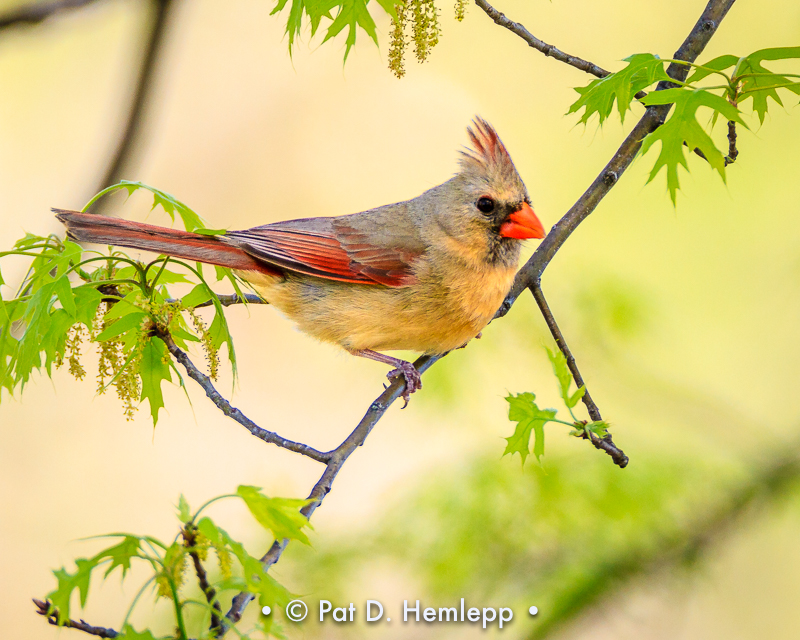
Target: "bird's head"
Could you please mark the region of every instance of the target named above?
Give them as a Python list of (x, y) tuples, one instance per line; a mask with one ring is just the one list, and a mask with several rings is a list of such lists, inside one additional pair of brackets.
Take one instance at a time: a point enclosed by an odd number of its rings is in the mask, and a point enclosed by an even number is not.
[(545, 235), (544, 228), (532, 209), (528, 192), (504, 145), (491, 125), (478, 116), (467, 130), (472, 147), (461, 151), (460, 171), (450, 182), (457, 195), (458, 206), (451, 209), (448, 216), (447, 229), (477, 248), (480, 246), (488, 261), (517, 262), (521, 240), (532, 238), (542, 239)]

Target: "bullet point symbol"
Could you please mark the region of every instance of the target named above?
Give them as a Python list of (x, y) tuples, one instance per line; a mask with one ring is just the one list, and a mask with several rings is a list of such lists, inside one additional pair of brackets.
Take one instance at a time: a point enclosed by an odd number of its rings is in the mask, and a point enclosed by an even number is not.
[(264, 606), (262, 609), (262, 614), (265, 615), (269, 615), (271, 612), (271, 608), (268, 606)]
[(529, 609), (529, 613), (532, 617), (533, 616), (537, 615), (538, 611), (538, 608), (535, 606), (531, 606)]

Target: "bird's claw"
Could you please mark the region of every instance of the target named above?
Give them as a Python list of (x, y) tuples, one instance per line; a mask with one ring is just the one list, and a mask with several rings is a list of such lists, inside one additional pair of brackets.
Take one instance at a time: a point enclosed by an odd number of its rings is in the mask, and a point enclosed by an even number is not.
[(408, 406), (410, 395), (416, 391), (422, 388), (421, 375), (411, 362), (403, 362), (398, 367), (387, 374), (388, 379), (395, 378), (403, 375), (405, 382), (405, 387), (402, 393), (402, 396), (405, 402), (402, 408)]

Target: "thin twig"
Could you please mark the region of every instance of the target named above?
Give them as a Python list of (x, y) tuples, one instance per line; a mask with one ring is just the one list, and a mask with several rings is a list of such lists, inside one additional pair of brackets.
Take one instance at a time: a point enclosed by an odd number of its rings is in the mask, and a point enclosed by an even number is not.
[[(330, 457), (324, 472), (308, 496), (311, 502), (300, 510), (309, 519), (331, 490), (334, 480), (351, 454), (364, 443), (369, 434), (394, 401), (401, 397), (405, 384), (403, 377), (397, 377), (371, 405), (362, 419), (353, 431), (337, 448), (330, 452)], [(239, 621), (245, 609), (254, 597), (252, 593), (242, 592), (234, 598), (218, 635), (222, 637), (231, 625)], [(278, 562), (288, 543), (287, 539), (275, 541), (269, 550), (260, 560), (266, 569)], [(421, 356), (413, 364), (421, 374), (428, 370), (433, 364), (444, 356)]]
[(216, 590), (209, 583), (206, 571), (203, 565), (196, 546), (197, 540), (197, 529), (193, 524), (188, 524), (183, 527), (182, 533), (185, 547), (189, 550), (189, 554), (192, 559), (199, 585), (208, 602), (212, 607), (210, 628), (212, 631), (218, 628), (220, 623), (220, 616), (222, 613), (221, 606), (217, 598)]
[(184, 368), (189, 376), (202, 387), (211, 401), (227, 416), (241, 424), (254, 436), (264, 441), (305, 456), (324, 464), (329, 462), (331, 454), (321, 452), (305, 444), (286, 439), (276, 433), (260, 427), (242, 413), (239, 409), (234, 407), (217, 391), (209, 377), (202, 373), (189, 358), (187, 354), (177, 346), (171, 336), (163, 331), (155, 334), (163, 341), (172, 355)]
[(735, 121), (728, 121), (728, 133), (727, 135), (729, 143), (729, 149), (728, 154), (725, 158), (725, 164), (726, 166), (735, 162), (738, 156), (736, 124)]
[[(235, 294), (214, 294), (222, 306), (226, 307), (238, 304), (269, 304), (269, 302), (256, 294), (244, 294), (241, 296)], [(211, 306), (214, 304), (212, 300), (207, 301), (196, 305), (192, 308), (199, 308)], [(165, 302), (170, 303), (179, 302), (179, 298), (168, 298)]]
[[(91, 625), (82, 620), (78, 621), (67, 619), (61, 626), (82, 631), (88, 634), (103, 638), (115, 638), (121, 634), (113, 629)], [(52, 607), (52, 603), (48, 601), (42, 601), (34, 598), (33, 601), (37, 608), (37, 614), (47, 617), (50, 625), (59, 626), (58, 620), (58, 608)]]
[[(238, 294), (217, 294), (217, 297), (220, 303), (225, 307), (237, 304), (270, 304), (266, 300), (256, 294), (243, 294), (243, 296), (239, 296)], [(210, 306), (213, 304), (210, 300), (195, 306), (195, 308)]]
[(519, 36), (531, 47), (549, 57), (553, 58), (599, 78), (603, 78), (611, 74), (608, 71), (591, 62), (564, 52), (552, 45), (548, 44), (531, 34), (522, 24), (512, 21), (485, 0), (475, 0), (476, 5), (480, 7), (494, 22)]
[[(585, 388), (582, 399), (593, 421), (602, 421), (602, 417), (598, 408), (594, 402), (584, 382), (574, 357), (569, 349), (567, 344), (543, 294), (540, 284), (537, 280), (531, 286), (531, 290), (539, 308), (559, 348), (565, 356), (567, 365), (571, 372), (577, 386)], [(615, 464), (622, 468), (626, 467), (629, 461), (628, 456), (614, 444), (610, 431), (601, 439), (588, 430), (583, 433), (583, 439), (589, 439), (596, 448), (604, 451), (610, 455)]]
[[(143, 51), (143, 56), (126, 122), (115, 151), (104, 174), (95, 190), (97, 192), (110, 185), (118, 182), (124, 177), (122, 173), (132, 154), (145, 116), (146, 105), (152, 90), (158, 58), (164, 42), (174, 0), (152, 0), (153, 6)], [(109, 199), (100, 199), (95, 209), (96, 213), (102, 211)]]
[(0, 17), (0, 29), (22, 24), (32, 25), (40, 23), (50, 17), (65, 10), (77, 9), (96, 2), (98, 0), (57, 0), (49, 2), (38, 2), (14, 9)]

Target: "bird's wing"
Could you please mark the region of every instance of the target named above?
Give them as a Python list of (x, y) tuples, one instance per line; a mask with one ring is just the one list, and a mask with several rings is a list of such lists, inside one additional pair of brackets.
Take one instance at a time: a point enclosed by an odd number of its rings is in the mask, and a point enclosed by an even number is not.
[(255, 257), (266, 262), (295, 272), (332, 280), (366, 284), (377, 284), (393, 287), (408, 286), (416, 282), (412, 267), (412, 262), (424, 252), (424, 246), (418, 241), (411, 241), (404, 230), (401, 237), (389, 233), (379, 219), (361, 218), (357, 215), (334, 218), (312, 218), (284, 221), (241, 231), (228, 232), (224, 237)]

